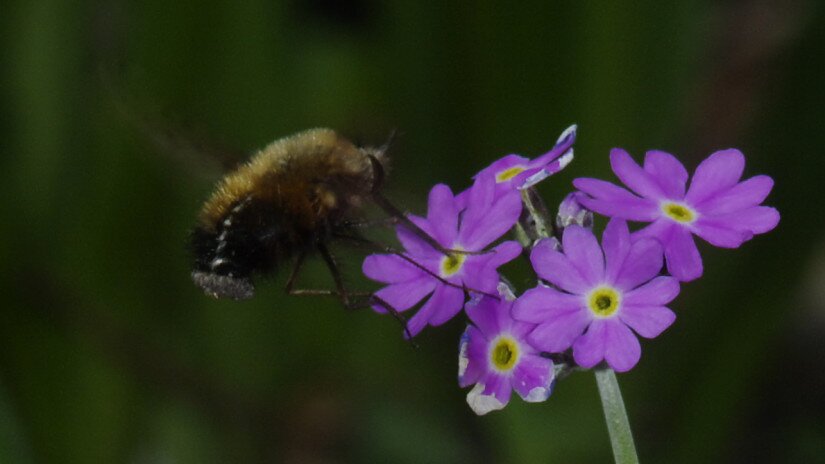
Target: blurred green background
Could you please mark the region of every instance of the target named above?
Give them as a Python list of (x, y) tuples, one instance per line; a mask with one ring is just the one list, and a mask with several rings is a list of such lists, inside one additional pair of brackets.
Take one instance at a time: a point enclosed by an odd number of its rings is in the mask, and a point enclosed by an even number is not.
[[(480, 167), (512, 151), (532, 157), (545, 151), (568, 124), (580, 124), (575, 163), (540, 187), (548, 203), (559, 202), (577, 176), (611, 176), (607, 156), (610, 147), (623, 146), (640, 158), (645, 149), (660, 148), (681, 156), (690, 170), (714, 149), (740, 147), (748, 157), (747, 175), (772, 175), (777, 184), (768, 202), (782, 212), (779, 228), (732, 251), (702, 246), (706, 276), (686, 286), (672, 306), (679, 319), (659, 340), (643, 342), (643, 359), (633, 371), (619, 376), (642, 462), (823, 462), (825, 456), (825, 251), (822, 184), (825, 107), (825, 14), (821, 2), (768, 0), (657, 2), (471, 2), (339, 1), (282, 2), (6, 0), (0, 18), (0, 273), (0, 463), (399, 462), (610, 462), (610, 449), (593, 375), (581, 372), (560, 383), (547, 403), (527, 405), (515, 397), (505, 411), (474, 417), (456, 383), (456, 348), (463, 320), (423, 332), (416, 351), (403, 341), (397, 322), (368, 311), (346, 312), (337, 301), (284, 296), (285, 272), (259, 286), (255, 300), (239, 302), (209, 300), (190, 281), (186, 239), (199, 207), (222, 172), (210, 154), (219, 146), (251, 151), (277, 138), (311, 126), (332, 126), (357, 141), (377, 145), (398, 128), (387, 194), (405, 209), (422, 212), (428, 189), (440, 181), (462, 190)], [(352, 286), (376, 288), (357, 274), (363, 254), (341, 250)], [(325, 270), (315, 262), (303, 276), (305, 287), (331, 285)], [(532, 284), (524, 266), (507, 268), (522, 290)]]

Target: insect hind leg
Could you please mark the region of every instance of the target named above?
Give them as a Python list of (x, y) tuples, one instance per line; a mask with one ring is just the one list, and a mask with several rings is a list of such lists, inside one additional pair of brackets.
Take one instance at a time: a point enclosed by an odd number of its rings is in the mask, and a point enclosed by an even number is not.
[(418, 346), (411, 341), (412, 335), (409, 330), (406, 319), (390, 304), (376, 295), (372, 292), (363, 292), (351, 291), (344, 285), (342, 275), (334, 256), (323, 242), (318, 242), (317, 247), (334, 281), (336, 289), (299, 289), (293, 288), (305, 260), (307, 252), (302, 252), (297, 258), (295, 264), (286, 284), (286, 292), (291, 295), (302, 296), (333, 296), (338, 297), (344, 307), (348, 310), (353, 310), (366, 308), (376, 305), (382, 307), (402, 325), (406, 337), (414, 347)]

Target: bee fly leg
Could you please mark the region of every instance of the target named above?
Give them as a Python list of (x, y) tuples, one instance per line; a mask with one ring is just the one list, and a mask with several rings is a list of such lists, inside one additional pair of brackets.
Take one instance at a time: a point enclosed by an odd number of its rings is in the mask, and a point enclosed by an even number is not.
[[(347, 309), (359, 309), (373, 304), (377, 304), (385, 309), (402, 325), (407, 339), (417, 347), (412, 341), (412, 336), (407, 325), (406, 319), (391, 305), (373, 293), (362, 293), (349, 292), (344, 285), (342, 276), (334, 256), (323, 242), (318, 242), (317, 246), (332, 276), (336, 286), (338, 295), (341, 297), (342, 302)], [(366, 301), (357, 302), (350, 299), (350, 296), (367, 296)]]
[(334, 272), (332, 272), (336, 285), (340, 290), (318, 289), (298, 289), (294, 288), (296, 281), (307, 255), (307, 251), (302, 251), (298, 256), (286, 284), (285, 289), (286, 293), (290, 295), (301, 296), (337, 296), (342, 302), (347, 309), (354, 309), (351, 302), (351, 297), (367, 297), (372, 294), (368, 292), (350, 292), (345, 289), (342, 292), (343, 285), (338, 285), (341, 281), (341, 276), (336, 267)]
[(334, 257), (324, 243), (318, 242), (317, 247), (331, 274), (336, 286), (336, 290), (322, 289), (295, 289), (294, 286), (307, 254), (306, 250), (301, 252), (296, 260), (295, 264), (286, 284), (286, 292), (291, 295), (304, 296), (337, 296), (347, 310), (361, 309), (376, 304), (387, 310), (403, 327), (406, 337), (416, 349), (417, 345), (412, 341), (412, 336), (407, 326), (406, 319), (391, 305), (371, 292), (352, 292), (345, 287), (341, 273)]
[(387, 217), (378, 219), (362, 220), (358, 221), (354, 220), (345, 220), (340, 225), (347, 229), (369, 229), (375, 226), (389, 227), (397, 225), (399, 221), (394, 217)]

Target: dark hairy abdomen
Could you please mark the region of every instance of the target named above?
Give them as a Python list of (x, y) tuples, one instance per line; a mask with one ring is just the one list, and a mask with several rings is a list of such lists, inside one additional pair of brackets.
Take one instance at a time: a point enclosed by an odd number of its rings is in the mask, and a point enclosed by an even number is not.
[(247, 198), (233, 205), (226, 216), (211, 230), (199, 226), (191, 234), (191, 246), (195, 259), (193, 276), (198, 284), (206, 291), (214, 296), (240, 299), (252, 297), (251, 275), (273, 272), (281, 262), (289, 260), (294, 253), (311, 245), (312, 239), (305, 231), (295, 230), (295, 218), (288, 217), (288, 213), (271, 202), (252, 198)]

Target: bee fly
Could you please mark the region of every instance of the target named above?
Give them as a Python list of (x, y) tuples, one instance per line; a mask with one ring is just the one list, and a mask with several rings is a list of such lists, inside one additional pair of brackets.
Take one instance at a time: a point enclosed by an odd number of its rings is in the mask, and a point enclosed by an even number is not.
[[(204, 292), (216, 298), (247, 299), (254, 295), (253, 276), (273, 273), (284, 263), (294, 260), (294, 268), (287, 282), (287, 291), (292, 294), (336, 295), (349, 307), (353, 306), (351, 298), (357, 295), (346, 290), (336, 263), (327, 245), (330, 240), (342, 239), (375, 248), (376, 244), (360, 236), (356, 229), (362, 222), (361, 206), (369, 200), (384, 210), (392, 220), (407, 227), (436, 249), (446, 254), (455, 252), (445, 249), (389, 202), (380, 192), (386, 163), (386, 146), (375, 148), (358, 147), (332, 130), (320, 128), (305, 131), (273, 142), (223, 178), (212, 195), (203, 206), (190, 240), (195, 259), (192, 279)], [(306, 254), (318, 251), (329, 268), (337, 290), (297, 290), (292, 288)], [(398, 318), (397, 312), (371, 293), (356, 296), (369, 296), (372, 303), (384, 306)], [(384, 251), (394, 253), (423, 269), (419, 264), (388, 247), (380, 247)]]

